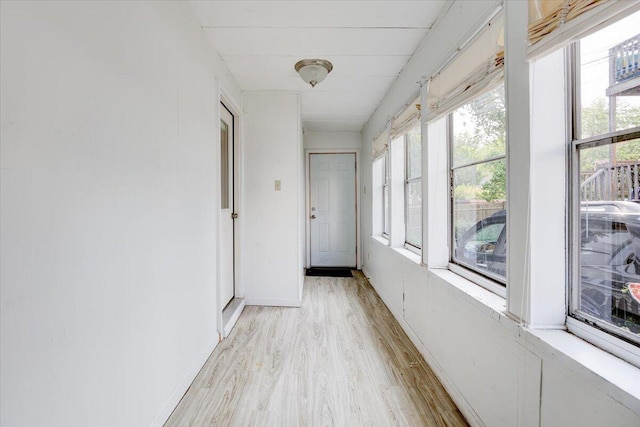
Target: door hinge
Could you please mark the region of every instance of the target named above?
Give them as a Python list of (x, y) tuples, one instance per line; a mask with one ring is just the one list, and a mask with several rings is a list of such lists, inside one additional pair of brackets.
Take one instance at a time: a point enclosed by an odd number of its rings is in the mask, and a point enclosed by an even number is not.
[(235, 213), (231, 213), (231, 218), (233, 219), (237, 219), (238, 217), (238, 213), (234, 212)]

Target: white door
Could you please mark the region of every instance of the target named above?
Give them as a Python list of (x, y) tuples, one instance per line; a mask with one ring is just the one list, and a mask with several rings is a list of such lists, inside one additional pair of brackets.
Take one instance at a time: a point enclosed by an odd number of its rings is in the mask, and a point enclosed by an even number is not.
[(220, 157), (221, 209), (221, 227), (220, 231), (221, 247), (220, 261), (221, 283), (221, 306), (225, 307), (234, 296), (234, 219), (235, 215), (233, 211), (234, 205), (233, 201), (234, 189), (234, 176), (233, 167), (234, 161), (233, 157), (234, 153), (233, 116), (225, 106), (221, 103), (220, 107), (221, 113)]
[(311, 250), (310, 257), (311, 267), (356, 267), (356, 157), (354, 152), (345, 154), (310, 154), (310, 244)]

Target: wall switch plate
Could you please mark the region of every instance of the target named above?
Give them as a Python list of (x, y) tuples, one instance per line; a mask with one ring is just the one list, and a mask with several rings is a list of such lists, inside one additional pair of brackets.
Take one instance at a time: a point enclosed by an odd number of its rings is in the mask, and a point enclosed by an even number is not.
[(274, 185), (275, 191), (281, 191), (281, 180), (275, 180)]

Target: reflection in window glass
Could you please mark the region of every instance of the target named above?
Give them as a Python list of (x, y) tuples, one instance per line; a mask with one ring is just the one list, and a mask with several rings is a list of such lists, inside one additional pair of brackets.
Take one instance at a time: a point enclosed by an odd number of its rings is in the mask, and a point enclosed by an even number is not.
[(383, 212), (383, 235), (388, 236), (390, 227), (389, 216), (390, 218), (389, 211), (389, 157), (386, 153), (383, 160), (384, 164), (383, 173)]
[(453, 170), (453, 216), (455, 247), (454, 254), (454, 261), (501, 279), (505, 279), (506, 273), (506, 231), (505, 227), (506, 221), (506, 162), (504, 158), (497, 160), (458, 168)]
[(406, 217), (406, 234), (405, 239), (407, 243), (416, 247), (420, 248), (422, 243), (422, 217), (421, 213), (422, 209), (422, 194), (421, 181), (419, 180), (408, 183), (406, 192), (407, 198), (406, 206), (407, 210)]
[(581, 134), (575, 136), (580, 139), (620, 130), (628, 129), (640, 125), (640, 92), (637, 81), (640, 77), (638, 50), (640, 42), (640, 11), (579, 41), (580, 63), (580, 88), (579, 95)]
[(421, 139), (420, 128), (418, 125), (406, 134), (407, 164), (407, 171), (406, 175), (408, 180), (421, 177)]
[(504, 282), (506, 278), (506, 189), (505, 124), (504, 90), (501, 86), (483, 95), (453, 112), (451, 116), (452, 128), (451, 156), (452, 160), (452, 234), (453, 246), (452, 261), (477, 271), (499, 281)]
[(421, 248), (422, 244), (422, 198), (421, 175), (421, 140), (420, 125), (416, 126), (405, 135), (405, 152), (406, 156), (405, 185), (405, 239), (406, 243), (417, 248)]
[(640, 205), (637, 201), (640, 188), (640, 138), (617, 143), (583, 147), (579, 146), (580, 200), (580, 213), (579, 286), (574, 291), (574, 310), (593, 321), (607, 325), (639, 340), (640, 333)]

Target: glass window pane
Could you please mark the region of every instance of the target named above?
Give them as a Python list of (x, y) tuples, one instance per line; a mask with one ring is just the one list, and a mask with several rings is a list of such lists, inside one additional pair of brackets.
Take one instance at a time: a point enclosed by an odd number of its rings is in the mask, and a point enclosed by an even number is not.
[(640, 71), (638, 49), (640, 42), (640, 11), (581, 40), (580, 44), (580, 90), (579, 95), (581, 134), (576, 136), (580, 139), (626, 129), (640, 125)]
[(422, 176), (421, 175), (421, 143), (420, 126), (416, 126), (406, 134), (406, 142), (407, 168), (406, 177), (408, 180)]
[(460, 168), (454, 170), (453, 197), (454, 261), (462, 264), (501, 280), (506, 278), (506, 160), (498, 160)]
[(220, 139), (221, 155), (220, 159), (221, 165), (221, 209), (229, 209), (229, 195), (230, 197), (229, 186), (229, 129), (227, 124), (222, 119), (220, 123), (221, 133), (221, 141)]
[(384, 228), (383, 233), (387, 235), (389, 234), (389, 192), (388, 185), (383, 186), (383, 205), (384, 213), (383, 211), (384, 221)]
[(389, 218), (390, 217), (389, 212), (389, 156), (387, 152), (384, 157), (383, 180), (384, 178), (383, 189), (383, 228), (383, 234), (388, 235), (390, 227)]
[(581, 201), (626, 201), (631, 200), (635, 201), (640, 199), (640, 139), (605, 145), (580, 149), (579, 153), (580, 171), (580, 193)]
[(640, 255), (640, 204), (630, 201), (638, 199), (640, 172), (640, 139), (595, 147), (581, 148), (579, 152), (580, 176), (580, 222), (579, 285), (574, 297), (578, 299), (572, 305), (574, 310), (626, 332), (640, 337), (640, 284)]
[(421, 198), (422, 194), (421, 181), (417, 180), (407, 184), (406, 195), (407, 200), (406, 207), (406, 230), (405, 241), (410, 244), (419, 248), (422, 246), (422, 203)]
[(490, 159), (505, 154), (505, 117), (504, 86), (500, 86), (458, 109), (453, 114), (453, 144), (452, 163), (454, 167), (479, 161)]

